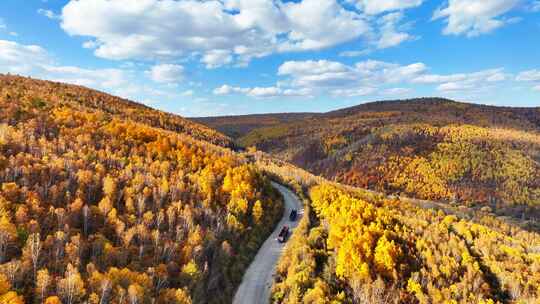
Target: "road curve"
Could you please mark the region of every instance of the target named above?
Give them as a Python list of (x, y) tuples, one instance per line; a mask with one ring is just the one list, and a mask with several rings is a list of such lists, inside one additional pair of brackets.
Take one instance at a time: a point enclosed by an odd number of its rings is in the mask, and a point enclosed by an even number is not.
[[(284, 197), (285, 209), (283, 217), (273, 232), (260, 248), (255, 258), (244, 275), (241, 284), (237, 290), (233, 300), (233, 304), (269, 304), (270, 292), (275, 271), (275, 267), (281, 254), (285, 244), (281, 244), (276, 240), (280, 230), (284, 225), (288, 225), (291, 229), (291, 233), (297, 225), (303, 213), (303, 205), (294, 193), (282, 185), (272, 182), (273, 187), (277, 189)], [(298, 217), (295, 222), (289, 221), (289, 215), (292, 209), (297, 209), (299, 212)]]

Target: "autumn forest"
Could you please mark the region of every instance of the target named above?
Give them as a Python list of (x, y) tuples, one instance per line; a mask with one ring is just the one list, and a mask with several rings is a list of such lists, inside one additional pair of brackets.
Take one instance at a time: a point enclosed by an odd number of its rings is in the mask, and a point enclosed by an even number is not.
[(291, 189), (303, 204), (301, 219), (281, 251), (270, 286), (270, 303), (343, 304), (370, 303), (516, 303), (540, 303), (540, 108), (503, 108), (477, 105), (432, 98), (371, 103), (327, 113), (306, 113), (189, 119), (153, 109), (134, 102), (78, 86), (9, 75), (0, 76), (0, 304), (79, 304), (231, 303), (244, 274), (263, 245), (284, 214), (284, 197), (270, 182), (277, 182)]

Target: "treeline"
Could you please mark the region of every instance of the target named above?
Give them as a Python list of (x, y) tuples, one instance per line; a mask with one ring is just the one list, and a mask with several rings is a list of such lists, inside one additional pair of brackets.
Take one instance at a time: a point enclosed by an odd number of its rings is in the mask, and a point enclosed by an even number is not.
[(302, 224), (288, 245), (278, 267), (271, 300), (275, 303), (537, 303), (540, 299), (540, 251), (540, 236), (486, 216), (472, 221), (439, 211), (418, 208), (407, 203), (362, 193), (348, 192), (325, 184), (311, 188), (310, 194), (312, 211), (309, 216), (304, 216)]
[[(281, 198), (259, 170), (228, 150), (193, 138), (188, 134), (169, 131), (173, 126), (149, 123), (153, 118), (163, 116), (137, 106), (117, 104), (122, 110), (115, 109), (116, 101), (100, 100), (103, 96), (74, 87), (4, 76), (0, 88), (0, 220), (0, 304), (29, 303), (100, 303), (229, 303), (246, 267), (282, 213)], [(81, 98), (90, 98), (90, 104)]]

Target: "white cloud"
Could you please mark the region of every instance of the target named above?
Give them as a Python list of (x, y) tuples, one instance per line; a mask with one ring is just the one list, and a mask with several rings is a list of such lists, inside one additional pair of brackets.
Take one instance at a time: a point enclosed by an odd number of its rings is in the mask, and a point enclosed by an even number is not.
[(280, 66), (278, 70), (278, 76), (291, 76), (293, 86), (300, 87), (324, 87), (339, 86), (347, 82), (353, 81), (355, 77), (353, 69), (341, 63), (332, 61), (324, 60), (314, 61), (311, 60), (307, 61), (287, 61)]
[(471, 73), (463, 73), (443, 75), (431, 74), (424, 74), (410, 80), (412, 83), (423, 84), (443, 84), (439, 86), (440, 90), (456, 90), (460, 88), (472, 88), (476, 86), (480, 86), (482, 84), (498, 82), (506, 80), (508, 76), (501, 67), (497, 69), (492, 69)]
[(172, 64), (160, 64), (152, 67), (147, 73), (153, 81), (160, 83), (174, 83), (181, 82), (184, 78), (184, 67), (180, 65)]
[(211, 50), (206, 53), (201, 60), (202, 62), (206, 64), (206, 67), (212, 69), (212, 68), (216, 68), (224, 65), (229, 64), (233, 61), (233, 56), (231, 55), (231, 51), (227, 50)]
[(186, 1), (162, 0), (143, 0), (139, 1), (123, 0), (110, 1), (104, 0), (72, 0), (62, 10), (62, 27), (68, 34), (91, 37), (99, 44), (94, 52), (96, 56), (111, 59), (138, 59), (182, 57), (195, 53), (203, 54), (201, 61), (211, 68), (226, 64), (236, 59), (240, 64), (246, 64), (253, 58), (261, 57), (278, 52), (313, 50), (329, 47), (361, 37), (369, 32), (369, 25), (359, 13), (347, 10), (334, 0), (304, 0), (300, 2), (287, 2), (263, 0)]
[(36, 67), (40, 67), (51, 64), (52, 61), (46, 51), (38, 45), (23, 45), (16, 42), (4, 40), (0, 40), (0, 68), (3, 72), (7, 72), (17, 74), (24, 74), (29, 75)]
[(243, 94), (252, 97), (299, 96), (312, 96), (326, 93), (335, 97), (352, 97), (373, 95), (379, 92), (396, 95), (406, 93), (404, 88), (395, 88), (383, 91), (379, 89), (383, 85), (409, 81), (425, 72), (426, 66), (422, 63), (416, 63), (408, 65), (402, 65), (371, 60), (362, 61), (353, 66), (349, 66), (339, 62), (324, 60), (309, 60), (305, 61), (286, 61), (278, 69), (277, 75), (287, 78), (277, 82), (275, 86), (260, 88), (246, 88), (224, 85), (215, 89), (214, 94), (218, 95)]
[(524, 71), (518, 74), (518, 75), (516, 78), (517, 81), (540, 81), (540, 70), (535, 70), (537, 69), (533, 70)]
[(252, 97), (263, 98), (267, 98), (280, 96), (282, 93), (281, 89), (280, 89), (276, 87), (254, 87), (256, 88), (249, 89), (247, 95)]
[(399, 31), (398, 26), (403, 18), (403, 14), (400, 12), (394, 12), (396, 13), (391, 13), (384, 16), (379, 20), (380, 28), (380, 36), (375, 46), (379, 49), (383, 49), (396, 46), (406, 41), (414, 39), (415, 38), (403, 31)]
[(532, 90), (539, 92), (540, 92), (540, 70), (534, 69), (532, 70), (524, 71), (520, 73), (516, 76), (516, 81), (525, 82), (535, 82), (534, 87), (533, 85)]
[(417, 77), (425, 72), (427, 68), (425, 64), (419, 62), (407, 65), (403, 65), (373, 60), (365, 60), (367, 61), (358, 62), (355, 66), (357, 72), (361, 80), (376, 83), (397, 83), (407, 81), (416, 77)]
[[(280, 96), (321, 96), (344, 97), (349, 98), (361, 96), (392, 96), (401, 97), (405, 95), (410, 95), (415, 91), (413, 85), (430, 85), (432, 89), (436, 90), (445, 94), (463, 94), (463, 96), (473, 96), (468, 94), (476, 94), (488, 92), (502, 82), (517, 79), (512, 75), (507, 73), (501, 68), (490, 69), (467, 73), (445, 74), (431, 74), (428, 67), (424, 63), (420, 62), (405, 65), (375, 60), (368, 60), (360, 61), (353, 65), (347, 65), (337, 61), (321, 60), (308, 60), (304, 61), (286, 61), (278, 68), (277, 75), (281, 77), (273, 86), (253, 88), (236, 87), (224, 85), (213, 90), (215, 95), (243, 94), (249, 97), (264, 98)], [(520, 73), (519, 79), (531, 81), (540, 81), (538, 70), (533, 70)]]
[(461, 91), (468, 90), (474, 88), (472, 84), (471, 83), (461, 82), (447, 82), (449, 83), (444, 83), (437, 86), (437, 90), (440, 91), (444, 92), (457, 91)]
[(358, 57), (366, 55), (370, 53), (370, 50), (361, 50), (359, 51), (344, 51), (339, 53), (339, 56), (342, 57)]
[(330, 91), (330, 94), (336, 97), (355, 97), (372, 95), (376, 93), (377, 89), (373, 87), (358, 87), (360, 88), (340, 89), (335, 89)]
[(520, 3), (520, 0), (448, 0), (447, 7), (442, 7), (435, 11), (433, 16), (433, 20), (442, 19), (446, 19), (447, 25), (442, 32), (447, 35), (465, 35), (472, 37), (491, 32), (511, 21), (513, 19), (504, 19), (502, 16), (510, 11)]
[(286, 97), (308, 97), (312, 94), (311, 90), (307, 88), (291, 89), (284, 89), (276, 86), (266, 87), (255, 87), (251, 88), (233, 87), (228, 85), (224, 85), (215, 89), (214, 89), (213, 93), (216, 95), (245, 94), (244, 95), (255, 98), (263, 98)]
[(228, 85), (222, 85), (222, 86), (217, 88), (213, 90), (213, 94), (218, 95), (228, 95), (234, 92), (234, 88)]
[(408, 94), (412, 92), (412, 89), (408, 88), (390, 88), (385, 90), (381, 93), (384, 95), (391, 96), (397, 96), (404, 95)]
[(78, 67), (57, 65), (47, 51), (41, 47), (36, 45), (24, 45), (16, 42), (4, 40), (0, 40), (0, 72), (7, 73), (17, 74), (56, 81), (82, 85), (98, 89), (105, 90), (110, 92), (128, 83), (128, 76), (125, 71), (117, 69), (85, 69)]
[(94, 49), (98, 47), (99, 45), (96, 41), (90, 40), (89, 41), (85, 41), (82, 46), (84, 47), (82, 48), (90, 49)]
[(53, 20), (57, 20), (61, 19), (61, 16), (56, 14), (52, 11), (47, 9), (38, 9), (37, 13), (46, 17)]
[(294, 88), (308, 88), (314, 91), (328, 91), (331, 95), (351, 97), (369, 95), (375, 93), (376, 89), (382, 85), (396, 83), (405, 82), (421, 75), (426, 70), (426, 66), (422, 63), (416, 63), (404, 66), (402, 65), (372, 60), (361, 61), (352, 66), (348, 66), (338, 62), (323, 60), (317, 61), (289, 61), (282, 64), (278, 70), (278, 75), (288, 77), (290, 80), (283, 83)]
[(355, 3), (358, 8), (362, 10), (371, 15), (378, 14), (389, 11), (401, 10), (420, 6), (424, 0), (350, 0), (347, 2)]
[(346, 10), (334, 0), (304, 0), (298, 3), (290, 2), (283, 5), (283, 10), (288, 20), (290, 26), (287, 40), (279, 46), (280, 51), (303, 50), (313, 50), (320, 49), (336, 45), (356, 38), (369, 32), (369, 25), (361, 16), (354, 12)]
[[(510, 77), (501, 69), (493, 69), (470, 73), (439, 75), (427, 73), (428, 67), (423, 63), (419, 62), (406, 65), (373, 60), (360, 61), (351, 67), (338, 62), (323, 60), (315, 61), (310, 60), (306, 61), (289, 61), (282, 64), (278, 70), (278, 76), (286, 76), (289, 80), (278, 82), (279, 87), (288, 87), (294, 89), (309, 89), (312, 95), (317, 92), (338, 97), (350, 97), (374, 95), (381, 95), (398, 96), (412, 93), (412, 88), (396, 87), (394, 85), (415, 84), (437, 84), (436, 90), (443, 92), (474, 91), (483, 90), (491, 86), (495, 83), (506, 80)], [(244, 91), (236, 90), (237, 93), (247, 93)], [(229, 89), (224, 86), (224, 90)]]
[(487, 70), (465, 74), (456, 74), (443, 76), (439, 75), (427, 75), (423, 78), (413, 79), (413, 82), (420, 83), (441, 83), (436, 89), (443, 92), (473, 90), (482, 90), (494, 83), (503, 81), (507, 79), (507, 75), (503, 71), (503, 69), (491, 69)]

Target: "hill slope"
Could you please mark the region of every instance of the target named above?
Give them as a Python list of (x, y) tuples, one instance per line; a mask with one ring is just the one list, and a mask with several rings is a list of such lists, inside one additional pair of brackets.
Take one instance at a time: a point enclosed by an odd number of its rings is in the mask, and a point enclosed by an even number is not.
[(241, 138), (253, 130), (263, 127), (270, 127), (282, 124), (319, 116), (321, 114), (315, 113), (279, 113), (277, 114), (258, 114), (234, 116), (208, 117), (201, 117), (189, 118), (192, 120), (205, 125), (233, 138)]
[(80, 87), (11, 76), (0, 76), (0, 212), (0, 303), (125, 303), (127, 298), (132, 303), (229, 303), (246, 267), (282, 213), (280, 198), (260, 171), (230, 150), (214, 144), (231, 145), (227, 137), (177, 116), (156, 111), (138, 104)]
[[(140, 123), (170, 131), (182, 133), (189, 135), (196, 139), (227, 147), (233, 146), (231, 140), (215, 130), (176, 115), (156, 110), (141, 104), (104, 93), (79, 86), (47, 81), (36, 80), (29, 78), (0, 74), (0, 95), (6, 101), (23, 101), (37, 108), (52, 103), (56, 106), (67, 104), (72, 107), (90, 110), (95, 109), (100, 110), (105, 114), (122, 117)], [(25, 108), (20, 108), (11, 116), (12, 122), (25, 117)]]
[(498, 303), (537, 303), (540, 299), (540, 257), (539, 253), (540, 237), (538, 233), (528, 232), (484, 213), (473, 213), (472, 217), (445, 213), (441, 210), (423, 209), (398, 199), (390, 199), (360, 191), (346, 191), (324, 183), (310, 189), (304, 215), (294, 235), (289, 242), (278, 265), (272, 292), (272, 303), (290, 304), (295, 303), (469, 303), (493, 304)]
[[(389, 192), (401, 192), (418, 198), (451, 201), (472, 204), (490, 205), (497, 208), (518, 205), (540, 206), (540, 108), (507, 108), (461, 103), (444, 99), (426, 98), (413, 100), (376, 102), (304, 118), (271, 126), (262, 126), (251, 131), (237, 140), (243, 145), (256, 147), (275, 156), (333, 180), (351, 185)], [(230, 117), (230, 124), (236, 119)]]

